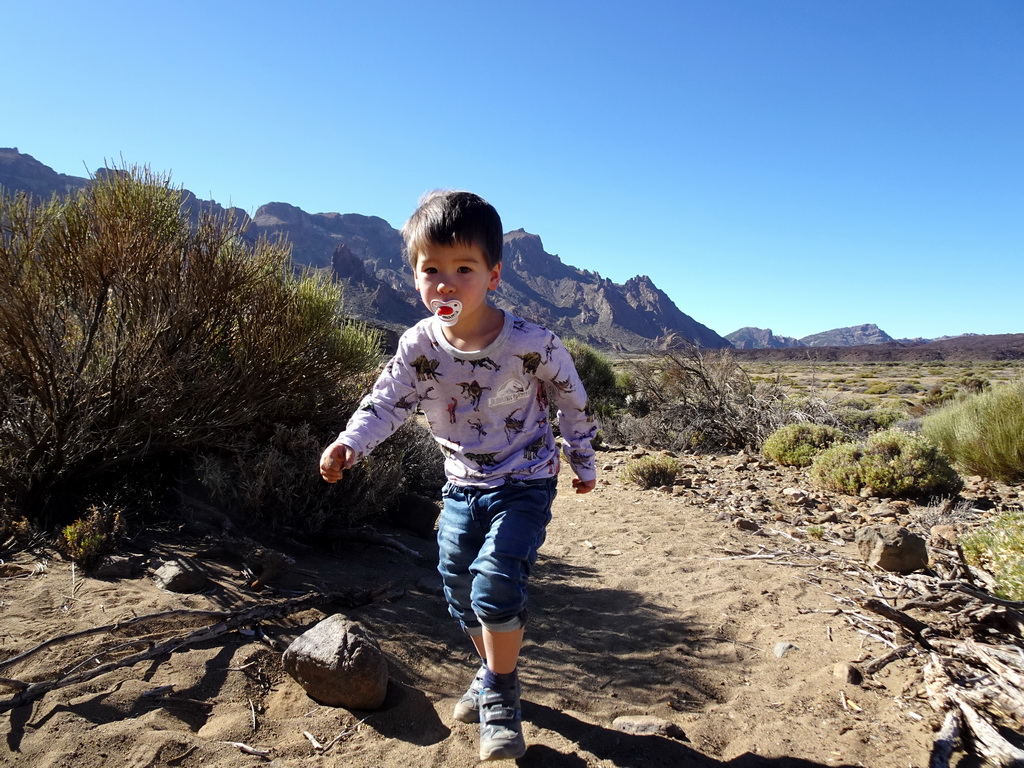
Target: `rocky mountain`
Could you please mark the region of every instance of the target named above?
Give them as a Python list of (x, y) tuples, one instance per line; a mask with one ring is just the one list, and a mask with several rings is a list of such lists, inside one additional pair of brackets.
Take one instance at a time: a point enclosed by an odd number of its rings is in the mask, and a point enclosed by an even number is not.
[(68, 194), (86, 186), (88, 179), (73, 177), (58, 173), (29, 155), (20, 153), (17, 148), (0, 148), (0, 186), (13, 191), (23, 191), (41, 199), (48, 199), (55, 194), (62, 195)]
[(805, 345), (796, 338), (774, 335), (771, 329), (763, 329), (752, 327), (745, 327), (724, 336), (736, 349), (770, 349), (801, 347)]
[(887, 343), (894, 339), (872, 323), (836, 329), (800, 338), (802, 345), (810, 347), (845, 346), (857, 346)]
[[(775, 336), (771, 330), (752, 327), (745, 327), (724, 336), (736, 349), (781, 349), (811, 347), (846, 347), (888, 343), (895, 340), (872, 323), (855, 326), (834, 329), (798, 339), (790, 337)], [(910, 343), (919, 343), (929, 340), (923, 339), (901, 340)]]
[(831, 346), (776, 349), (739, 349), (734, 352), (739, 360), (777, 361), (794, 360), (823, 362), (956, 361), (1013, 361), (1024, 360), (1024, 334), (1009, 334), (987, 335), (968, 334), (934, 341), (912, 342), (894, 341), (856, 346)]
[[(563, 264), (557, 256), (545, 252), (538, 236), (519, 230), (506, 234), (502, 283), (495, 297), (496, 305), (549, 327), (564, 336), (578, 337), (599, 348), (635, 351), (667, 346), (684, 338), (709, 349), (730, 347), (729, 341), (682, 312), (648, 276), (637, 276), (620, 285), (592, 272)], [(324, 213), (310, 214), (288, 203), (274, 202), (261, 206), (251, 219), (242, 209), (225, 209), (214, 202), (198, 200), (189, 192), (183, 190), (183, 203), (195, 216), (201, 208), (230, 214), (246, 228), (245, 239), (255, 242), (258, 237), (283, 235), (291, 243), (295, 265), (325, 270), (344, 286), (346, 314), (397, 331), (426, 315), (413, 289), (411, 269), (403, 258), (400, 233), (379, 217), (356, 214)], [(26, 191), (43, 198), (70, 193), (87, 185), (89, 180), (62, 175), (15, 149), (0, 149), (0, 186), (10, 191)]]

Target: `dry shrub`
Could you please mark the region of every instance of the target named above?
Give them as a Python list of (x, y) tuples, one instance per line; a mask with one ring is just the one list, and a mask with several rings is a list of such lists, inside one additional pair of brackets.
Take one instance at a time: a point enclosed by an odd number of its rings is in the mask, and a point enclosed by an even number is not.
[(994, 521), (963, 538), (962, 545), (968, 562), (991, 573), (996, 583), (995, 593), (999, 597), (1016, 601), (1024, 601), (1024, 512), (1018, 510), (1002, 512)]
[(347, 323), (341, 315), (338, 289), (315, 276), (294, 277), (286, 243), (247, 244), (233, 220), (183, 208), (183, 195), (165, 179), (135, 168), (103, 175), (74, 197), (35, 205), (25, 196), (0, 198), (0, 470), (0, 493), (31, 521), (55, 517), (54, 500), (130, 472), (143, 472), (147, 464), (200, 451), (228, 453), (272, 436), (275, 424), (337, 423), (353, 405), (379, 358), (377, 335)]
[(681, 469), (680, 463), (674, 457), (663, 455), (652, 455), (633, 460), (627, 463), (623, 471), (623, 477), (626, 481), (637, 485), (644, 489), (649, 489), (673, 485)]
[(834, 421), (827, 403), (817, 398), (791, 399), (778, 383), (752, 380), (728, 350), (707, 350), (691, 345), (665, 352), (653, 360), (632, 363), (630, 380), (634, 391), (627, 396), (625, 412), (601, 424), (606, 440), (669, 450), (725, 451), (742, 449), (758, 450), (766, 437), (788, 421)]
[(330, 527), (349, 526), (358, 522), (387, 516), (392, 511), (399, 496), (408, 491), (435, 496), (444, 482), (442, 454), (428, 431), (416, 422), (408, 422), (360, 464), (346, 472), (338, 483), (326, 484), (319, 474), (318, 461), (324, 446), (334, 437), (314, 434), (308, 425), (293, 427), (278, 425), (270, 439), (245, 445), (239, 452), (223, 456), (206, 455), (199, 463), (199, 477), (216, 503), (236, 519), (243, 519), (267, 532), (307, 536), (316, 534)]
[(1024, 481), (1024, 381), (1019, 381), (961, 399), (924, 418), (922, 426), (923, 433), (936, 443), (959, 466), (966, 472), (1012, 483)]

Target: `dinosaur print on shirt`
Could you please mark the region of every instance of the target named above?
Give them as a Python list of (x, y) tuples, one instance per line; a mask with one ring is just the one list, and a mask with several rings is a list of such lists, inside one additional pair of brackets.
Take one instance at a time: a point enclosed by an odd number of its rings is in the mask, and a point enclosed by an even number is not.
[(592, 480), (595, 475), (592, 441), (597, 433), (597, 423), (570, 355), (556, 335), (547, 329), (506, 313), (501, 333), (487, 348), (475, 352), (455, 349), (445, 339), (435, 318), (425, 319), (402, 334), (397, 351), (338, 439), (362, 456), (396, 430), (419, 407), (445, 456), (445, 472), (450, 482), (465, 486), (496, 487), (511, 478), (531, 479), (558, 475), (560, 455), (549, 418), (550, 406), (556, 407), (565, 456), (581, 480)]

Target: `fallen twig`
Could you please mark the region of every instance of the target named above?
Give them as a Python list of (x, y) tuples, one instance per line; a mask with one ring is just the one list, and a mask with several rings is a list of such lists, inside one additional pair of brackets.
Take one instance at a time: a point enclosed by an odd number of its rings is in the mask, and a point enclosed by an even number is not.
[(270, 750), (252, 747), (241, 742), (225, 741), (221, 741), (221, 743), (233, 746), (245, 753), (251, 755), (265, 757), (270, 755)]
[(913, 643), (908, 643), (898, 647), (866, 664), (863, 668), (863, 672), (868, 675), (874, 675), (890, 663), (898, 659), (906, 657), (915, 647)]

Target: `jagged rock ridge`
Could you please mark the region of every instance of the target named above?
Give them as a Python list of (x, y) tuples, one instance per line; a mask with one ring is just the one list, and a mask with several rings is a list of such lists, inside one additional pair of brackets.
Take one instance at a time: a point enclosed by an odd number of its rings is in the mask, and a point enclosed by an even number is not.
[(796, 338), (774, 335), (771, 329), (762, 329), (754, 327), (745, 327), (724, 336), (736, 349), (767, 349), (800, 347), (805, 345)]
[(863, 324), (861, 325), (835, 329), (804, 337), (800, 339), (803, 345), (810, 347), (845, 346), (860, 346), (874, 344), (881, 344), (893, 341), (892, 337), (873, 324)]
[[(502, 285), (494, 298), (497, 306), (549, 327), (563, 335), (578, 337), (596, 346), (633, 352), (671, 344), (683, 338), (708, 348), (730, 347), (729, 341), (682, 312), (648, 276), (636, 276), (621, 286), (592, 272), (563, 264), (556, 256), (546, 253), (538, 236), (519, 230), (506, 234)], [(261, 206), (252, 218), (238, 208), (228, 210), (214, 202), (199, 200), (183, 189), (183, 203), (195, 218), (200, 208), (231, 216), (246, 229), (244, 237), (253, 243), (261, 236), (288, 238), (296, 265), (326, 270), (345, 287), (345, 313), (396, 331), (426, 316), (412, 285), (411, 269), (403, 257), (400, 233), (379, 217), (356, 214), (324, 213), (310, 214), (288, 203), (274, 202)], [(66, 194), (89, 184), (88, 180), (64, 176), (15, 149), (0, 149), (0, 185), (12, 191), (25, 190), (40, 197)]]
[[(725, 336), (736, 349), (783, 349), (809, 347), (845, 347), (884, 344), (895, 340), (874, 324), (864, 324), (856, 326), (834, 329), (798, 339), (790, 337), (775, 336), (771, 330), (752, 327), (744, 327)], [(928, 341), (919, 338), (917, 342)]]

